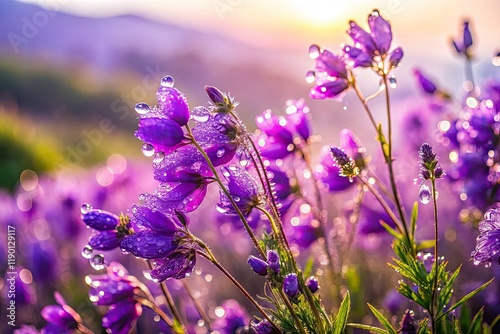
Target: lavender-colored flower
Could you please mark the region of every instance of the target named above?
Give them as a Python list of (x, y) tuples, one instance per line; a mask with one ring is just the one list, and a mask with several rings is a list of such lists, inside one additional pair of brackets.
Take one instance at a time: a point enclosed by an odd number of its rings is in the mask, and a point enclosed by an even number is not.
[(116, 334), (128, 334), (134, 326), (138, 318), (142, 313), (142, 307), (132, 299), (127, 299), (119, 302), (110, 306), (107, 312), (102, 319), (102, 325), (109, 333)]
[(252, 321), (250, 325), (250, 333), (255, 334), (276, 334), (277, 332), (267, 320), (263, 320), (258, 322)]
[(319, 283), (317, 278), (313, 276), (312, 276), (308, 278), (305, 283), (308, 289), (313, 293), (317, 292), (319, 289)]
[(392, 51), (389, 56), (389, 60), (390, 68), (396, 68), (400, 63), (404, 55), (403, 49), (400, 47), (398, 47)]
[(231, 299), (223, 302), (219, 309), (216, 313), (217, 317), (211, 324), (212, 329), (217, 331), (222, 334), (229, 334), (238, 333), (245, 328), (249, 321), (249, 317), (247, 313), (240, 305), (236, 300)]
[(67, 305), (63, 297), (57, 292), (55, 292), (54, 296), (58, 305), (52, 305), (46, 306), (42, 309), (41, 313), (42, 317), (49, 323), (44, 327), (43, 331), (48, 334), (55, 333), (72, 333), (78, 327), (78, 323), (82, 321), (80, 317), (77, 312)]
[(361, 144), (358, 138), (354, 134), (351, 130), (347, 129), (342, 129), (340, 132), (340, 146), (346, 154), (352, 158), (357, 166), (364, 167), (365, 163), (364, 161), (363, 154), (365, 152), (365, 148)]
[(177, 279), (182, 279), (189, 276), (192, 272), (196, 263), (196, 253), (193, 249), (189, 248), (180, 248), (172, 254), (165, 258), (153, 261), (153, 265), (156, 267), (151, 272), (151, 276), (157, 281), (161, 282), (168, 279), (172, 278)]
[(471, 56), (470, 52), (470, 48), (473, 44), (472, 34), (471, 34), (468, 21), (464, 21), (463, 24), (463, 36), (461, 40), (452, 40), (452, 43), (457, 53), (462, 54), (469, 58)]
[(89, 244), (93, 249), (102, 250), (111, 250), (117, 248), (120, 244), (124, 237), (131, 233), (129, 223), (126, 217), (119, 217), (107, 211), (92, 209), (82, 215), (82, 219), (86, 224), (88, 226), (96, 230), (98, 232), (89, 239)]
[[(248, 216), (254, 208), (262, 204), (261, 194), (261, 190), (255, 179), (246, 171), (240, 168), (234, 166), (232, 167), (221, 167), (222, 173), (228, 182), (227, 187), (230, 195), (241, 212), (246, 216)], [(221, 191), (220, 196), (220, 200), (218, 207), (221, 212), (234, 214), (236, 211), (225, 194)]]
[(338, 147), (333, 146), (330, 150), (332, 157), (340, 171), (340, 175), (347, 177), (351, 180), (351, 179), (359, 174), (359, 168), (355, 164), (351, 157), (346, 154), (343, 150)]
[(120, 246), (123, 251), (130, 252), (135, 256), (147, 259), (154, 259), (166, 257), (173, 253), (177, 249), (179, 242), (175, 236), (167, 235), (150, 230), (143, 230), (130, 235), (126, 237), (121, 241)]
[(437, 88), (434, 83), (425, 76), (422, 73), (419, 69), (414, 69), (413, 72), (419, 86), (424, 92), (432, 95), (432, 94), (436, 93), (437, 89)]
[(341, 170), (336, 166), (332, 156), (330, 152), (330, 147), (324, 146), (321, 151), (320, 156), (320, 165), (317, 166), (316, 171), (317, 177), (322, 183), (326, 190), (330, 192), (338, 192), (343, 191), (350, 188), (356, 184), (352, 182), (346, 177), (340, 176)]
[(286, 115), (287, 124), (292, 128), (293, 132), (297, 133), (302, 140), (307, 141), (311, 134), (311, 127), (310, 122), (308, 117), (309, 109), (305, 103), (304, 99), (300, 99), (298, 100), (290, 100), (286, 101)]
[(345, 60), (342, 56), (334, 54), (327, 50), (321, 50), (321, 52), (316, 59), (315, 74), (315, 86), (310, 91), (310, 97), (317, 99), (335, 98), (348, 89), (350, 85), (347, 72), (347, 66)]
[(111, 333), (127, 334), (134, 325), (142, 310), (141, 306), (132, 298), (138, 291), (138, 280), (134, 276), (130, 276), (125, 268), (120, 264), (116, 262), (112, 262), (107, 268), (107, 275), (94, 275), (86, 277), (86, 282), (90, 285), (89, 297), (91, 301), (98, 305), (109, 305), (108, 311), (102, 319), (102, 325)]
[(293, 273), (289, 273), (284, 277), (283, 284), (283, 289), (285, 293), (288, 297), (292, 298), (296, 297), (299, 293), (299, 286), (297, 274)]
[(267, 110), (255, 118), (258, 129), (262, 132), (262, 136), (257, 139), (257, 143), (260, 148), (262, 156), (272, 159), (281, 159), (286, 157), (292, 153), (295, 149), (295, 145), (293, 141), (293, 134), (287, 126), (287, 120), (283, 117), (279, 117), (271, 112), (270, 110)]
[(484, 215), (484, 219), (479, 223), (478, 227), (480, 233), (476, 240), (476, 245), (475, 250), (470, 254), (473, 260), (475, 265), (482, 263), (488, 268), (494, 262), (500, 264), (500, 203), (493, 204)]
[(284, 200), (292, 194), (292, 188), (290, 184), (290, 179), (287, 174), (287, 173), (274, 166), (267, 167), (267, 171), (270, 175), (270, 178), (273, 183), (273, 187), (275, 192), (275, 195), (278, 200)]
[(395, 223), (385, 211), (378, 209), (374, 209), (368, 204), (362, 204), (360, 210), (358, 224), (358, 233), (363, 234), (371, 234), (382, 233), (386, 232), (385, 228), (380, 224), (381, 221), (385, 223), (394, 228), (395, 227)]
[(270, 269), (276, 274), (279, 274), (281, 270), (280, 265), (280, 258), (278, 252), (274, 250), (269, 250), (267, 253), (267, 265), (268, 263)]
[(165, 152), (165, 153), (170, 152), (185, 144), (186, 138), (182, 127), (175, 121), (169, 118), (162, 116), (153, 116), (148, 114), (144, 117), (141, 117), (139, 121), (139, 129), (135, 132), (135, 136), (147, 144), (152, 145), (155, 150)]
[(403, 334), (416, 334), (417, 332), (417, 328), (414, 322), (413, 313), (413, 311), (407, 310), (406, 310), (404, 315), (401, 321), (401, 327), (400, 332)]
[(424, 266), (428, 273), (429, 272), (430, 273), (435, 262), (435, 258), (434, 254), (430, 253), (426, 253), (420, 252), (417, 255), (417, 260), (419, 260)]
[(267, 269), (270, 266), (264, 261), (254, 256), (250, 256), (247, 261), (247, 262), (255, 273), (262, 276), (266, 276), (268, 272)]
[(421, 169), (420, 175), (423, 180), (434, 179), (442, 178), (445, 174), (443, 170), (438, 163), (437, 156), (432, 147), (427, 142), (421, 145), (419, 152), (420, 162), (420, 171)]
[(160, 85), (157, 92), (156, 96), (158, 100), (158, 105), (157, 107), (159, 112), (164, 115), (175, 121), (178, 125), (183, 126), (187, 124), (189, 120), (190, 116), (189, 108), (187, 98), (186, 100), (185, 94), (173, 87), (166, 86)]
[(233, 111), (233, 110), (239, 103), (235, 102), (233, 97), (231, 97), (229, 93), (225, 93), (221, 91), (217, 88), (213, 86), (205, 86), (206, 93), (211, 101), (212, 105), (210, 110), (216, 113), (224, 115), (228, 113)]

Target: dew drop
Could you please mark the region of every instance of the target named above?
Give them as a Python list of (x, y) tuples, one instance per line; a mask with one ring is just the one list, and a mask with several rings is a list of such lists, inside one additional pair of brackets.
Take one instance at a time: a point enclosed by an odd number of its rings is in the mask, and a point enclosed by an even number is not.
[(154, 156), (153, 161), (155, 163), (160, 163), (164, 160), (165, 156), (165, 154), (164, 153), (160, 151), (161, 152), (156, 152)]
[(175, 82), (174, 78), (172, 76), (168, 75), (162, 78), (160, 83), (162, 87), (173, 87)]
[(148, 104), (143, 102), (136, 104), (135, 109), (136, 112), (140, 115), (144, 115), (150, 112), (150, 108)]
[(235, 202), (239, 202), (241, 200), (240, 197), (236, 196), (234, 196), (233, 199)]
[(216, 210), (220, 213), (224, 214), (228, 212), (229, 210), (229, 208), (223, 207), (219, 205), (217, 205), (216, 208)]
[(314, 44), (309, 47), (309, 56), (311, 59), (315, 59), (318, 58), (321, 53), (321, 49), (318, 45)]
[(348, 107), (347, 105), (344, 105), (342, 109), (345, 111), (349, 108)]
[(219, 158), (223, 156), (225, 152), (225, 149), (223, 148), (219, 148), (221, 149), (218, 149), (216, 153), (217, 157), (219, 157)]
[(378, 17), (380, 14), (378, 10), (376, 9), (374, 9), (371, 14), (372, 17)]
[(104, 255), (102, 254), (97, 254), (93, 256), (90, 261), (91, 266), (96, 270), (100, 270), (104, 269), (105, 265), (104, 260)]
[(429, 187), (425, 185), (422, 185), (419, 190), (419, 199), (422, 204), (427, 204), (430, 202), (432, 194), (431, 196), (431, 193)]
[(147, 143), (143, 144), (141, 149), (143, 153), (146, 157), (152, 157), (154, 155), (155, 151), (154, 147), (150, 144)]
[(306, 73), (306, 81), (309, 83), (313, 83), (315, 81), (316, 77), (316, 73), (313, 71), (311, 70)]
[(90, 245), (86, 245), (82, 250), (81, 255), (86, 259), (90, 259), (92, 256), (93, 249)]
[(86, 214), (90, 212), (93, 208), (91, 204), (86, 203), (82, 205), (80, 211), (82, 214)]
[(392, 88), (396, 88), (397, 86), (397, 79), (394, 77), (390, 77), (392, 78), (389, 78), (390, 87)]

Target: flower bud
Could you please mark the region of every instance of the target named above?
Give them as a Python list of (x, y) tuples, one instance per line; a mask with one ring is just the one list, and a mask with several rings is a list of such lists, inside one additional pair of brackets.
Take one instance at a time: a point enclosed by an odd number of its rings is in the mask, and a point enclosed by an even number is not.
[(299, 291), (298, 276), (294, 273), (290, 273), (285, 276), (283, 283), (283, 289), (285, 293), (288, 297), (292, 298), (298, 295)]
[(306, 280), (306, 285), (309, 290), (313, 293), (317, 292), (319, 288), (319, 283), (316, 277), (312, 276)]
[(268, 264), (264, 261), (254, 256), (250, 256), (247, 261), (247, 262), (251, 267), (255, 273), (262, 276), (266, 276), (267, 272)]

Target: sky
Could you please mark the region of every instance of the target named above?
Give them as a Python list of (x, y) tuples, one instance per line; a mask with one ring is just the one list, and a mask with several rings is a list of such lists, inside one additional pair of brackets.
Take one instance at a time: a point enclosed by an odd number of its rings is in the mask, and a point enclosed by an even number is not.
[(445, 42), (452, 36), (443, 37), (439, 32), (453, 33), (452, 27), (458, 31), (460, 19), (469, 18), (474, 21), (473, 27), (481, 36), (481, 51), (495, 43), (495, 47), (500, 48), (500, 24), (497, 17), (500, 12), (500, 0), (418, 0), (386, 0), (382, 1), (358, 0), (191, 0), (184, 1), (174, 0), (148, 0), (144, 1), (124, 0), (20, 0), (82, 16), (101, 17), (125, 14), (135, 14), (159, 21), (168, 22), (198, 30), (211, 31), (223, 34), (249, 44), (257, 44), (261, 46), (293, 48), (314, 38), (323, 43), (330, 41), (337, 42), (335, 36), (341, 36), (347, 27), (347, 20), (352, 18), (359, 22), (365, 21), (368, 13), (374, 8), (378, 8), (383, 16), (389, 19), (401, 37), (411, 37), (415, 34), (428, 36), (428, 40), (418, 42), (429, 45)]

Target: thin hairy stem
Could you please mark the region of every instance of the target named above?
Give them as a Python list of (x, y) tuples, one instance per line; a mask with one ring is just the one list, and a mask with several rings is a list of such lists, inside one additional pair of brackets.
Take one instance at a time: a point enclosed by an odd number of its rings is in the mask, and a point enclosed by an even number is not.
[(207, 163), (221, 189), (228, 199), (242, 222), (254, 245), (263, 258), (265, 258), (265, 253), (259, 243), (245, 217), (239, 208), (222, 181), (219, 176), (215, 168), (210, 159), (206, 153), (203, 149), (198, 143), (194, 137), (191, 128), (187, 123), (186, 127), (187, 131), (191, 138), (193, 144), (203, 156)]
[(439, 243), (438, 218), (437, 203), (436, 194), (435, 179), (431, 177), (431, 181), (433, 204), (434, 226), (434, 239), (435, 243), (434, 248), (434, 260), (435, 258), (433, 269), (435, 274), (434, 279), (432, 293), (431, 297), (432, 297), (430, 314), (431, 318), (432, 333), (435, 334), (437, 329), (437, 325), (436, 321), (437, 311), (438, 284), (439, 278), (438, 272), (439, 262)]
[[(174, 329), (174, 323), (170, 317), (166, 314), (153, 302), (147, 299), (141, 297), (135, 296), (134, 299), (136, 301), (142, 305), (149, 308), (158, 314), (161, 318), (170, 328)], [(182, 331), (176, 331), (176, 333), (181, 334), (186, 333), (183, 328)]]
[(364, 109), (365, 110), (374, 129), (377, 131), (377, 125), (369, 108), (367, 104), (367, 100), (364, 97), (362, 93), (357, 85), (355, 81), (352, 84), (352, 86), (355, 92), (362, 104)]
[(471, 56), (467, 55), (466, 54), (465, 60), (466, 58), (465, 63), (466, 79), (470, 81), (472, 85), (472, 89), (470, 93), (473, 96), (475, 96), (475, 91), (474, 76), (473, 72), (472, 61)]
[(84, 323), (80, 322), (77, 324), (77, 328), (81, 333), (88, 334), (94, 334), (94, 332), (83, 324)]
[(211, 331), (210, 320), (210, 319), (204, 309), (200, 303), (198, 299), (194, 298), (192, 291), (189, 285), (185, 280), (181, 280), (184, 289), (193, 303), (198, 312), (204, 321), (206, 326), (209, 331)]
[(296, 329), (302, 334), (306, 334), (305, 330), (301, 324), (300, 320), (297, 315), (290, 301), (286, 295), (283, 290), (278, 288), (281, 298), (286, 305), (290, 312), (296, 324)]

